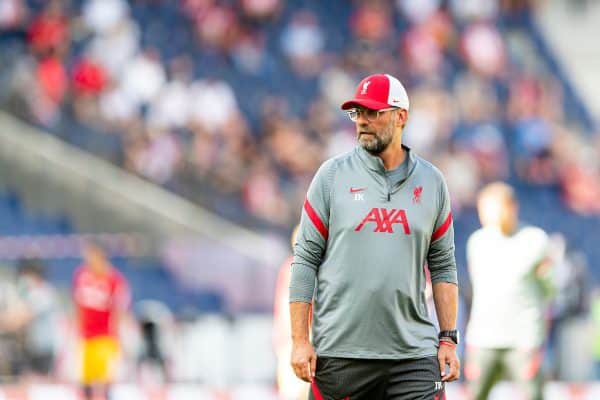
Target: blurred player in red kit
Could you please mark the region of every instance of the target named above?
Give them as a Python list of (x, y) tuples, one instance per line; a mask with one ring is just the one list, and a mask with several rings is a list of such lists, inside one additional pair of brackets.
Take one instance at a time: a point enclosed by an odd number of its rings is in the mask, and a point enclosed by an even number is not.
[(85, 399), (92, 399), (95, 393), (99, 391), (105, 399), (109, 397), (109, 387), (113, 379), (116, 365), (120, 353), (118, 335), (119, 324), (130, 304), (130, 292), (127, 280), (109, 261), (104, 250), (100, 244), (94, 241), (86, 242), (83, 252), (84, 263), (75, 271), (73, 283), (73, 297), (76, 313), (76, 322), (79, 335), (81, 339), (82, 356), (80, 377)]

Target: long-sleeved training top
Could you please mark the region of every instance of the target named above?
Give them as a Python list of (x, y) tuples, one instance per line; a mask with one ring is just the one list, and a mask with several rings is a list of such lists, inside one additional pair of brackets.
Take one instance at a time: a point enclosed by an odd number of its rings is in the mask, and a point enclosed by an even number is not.
[(358, 146), (354, 150), (328, 160), (322, 164), (310, 184), (304, 205), (294, 253), (290, 286), (290, 302), (313, 302), (313, 342), (318, 356), (373, 359), (401, 359), (418, 358), (437, 354), (437, 332), (428, 314), (425, 298), (425, 264), (429, 268), (432, 282), (457, 282), (454, 248), (454, 236), (449, 195), (445, 181), (440, 171), (404, 146), (407, 156), (402, 165), (391, 171), (385, 170), (382, 160)]

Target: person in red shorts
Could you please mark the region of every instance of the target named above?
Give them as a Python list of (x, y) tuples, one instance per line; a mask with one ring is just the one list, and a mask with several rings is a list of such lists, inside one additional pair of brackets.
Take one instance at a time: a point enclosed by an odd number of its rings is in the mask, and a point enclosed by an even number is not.
[(81, 380), (85, 399), (90, 400), (96, 392), (101, 392), (104, 398), (109, 399), (109, 387), (113, 379), (116, 365), (119, 355), (118, 327), (130, 304), (131, 297), (128, 283), (126, 279), (109, 261), (103, 248), (98, 242), (92, 241), (86, 243), (83, 253), (84, 263), (75, 271), (73, 283), (73, 298), (76, 311), (76, 322), (82, 345)]

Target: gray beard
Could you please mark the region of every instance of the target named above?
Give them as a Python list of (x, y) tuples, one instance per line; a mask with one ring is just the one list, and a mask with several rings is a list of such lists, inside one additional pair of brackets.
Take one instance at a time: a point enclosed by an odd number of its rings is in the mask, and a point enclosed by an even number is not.
[(382, 133), (381, 131), (381, 136), (377, 135), (373, 136), (372, 140), (366, 141), (361, 141), (359, 136), (359, 142), (362, 147), (372, 155), (378, 155), (384, 151), (388, 147), (391, 142), (393, 137), (392, 126), (388, 126)]
[(384, 151), (390, 143), (385, 143), (381, 138), (377, 137), (375, 139), (368, 142), (360, 142), (361, 146), (367, 151), (373, 155), (378, 155)]

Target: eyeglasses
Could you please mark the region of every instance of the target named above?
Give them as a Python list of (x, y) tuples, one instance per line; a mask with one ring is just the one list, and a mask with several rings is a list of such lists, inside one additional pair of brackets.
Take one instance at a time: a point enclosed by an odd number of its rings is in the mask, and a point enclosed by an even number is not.
[(372, 122), (378, 119), (381, 113), (398, 109), (398, 107), (389, 107), (391, 108), (386, 108), (378, 110), (374, 110), (365, 108), (358, 108), (348, 109), (347, 113), (352, 122), (356, 122), (361, 114), (370, 122)]

